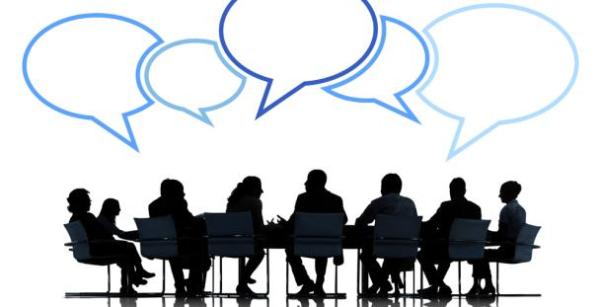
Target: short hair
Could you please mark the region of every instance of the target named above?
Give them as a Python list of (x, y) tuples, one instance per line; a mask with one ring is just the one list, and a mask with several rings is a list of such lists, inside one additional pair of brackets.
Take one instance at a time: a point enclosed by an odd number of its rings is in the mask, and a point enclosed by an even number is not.
[(168, 178), (164, 180), (163, 180), (161, 184), (160, 191), (161, 189), (161, 196), (169, 196), (174, 194), (174, 192), (183, 192), (184, 188), (181, 182), (177, 180)]
[(90, 207), (89, 206), (89, 191), (83, 188), (78, 188), (71, 191), (66, 199), (69, 204), (67, 208), (69, 212), (74, 213), (80, 213), (89, 211)]
[(382, 179), (381, 184), (381, 188), (382, 192), (387, 193), (400, 193), (400, 192), (402, 188), (402, 181), (400, 177), (400, 176), (395, 173), (387, 173)]
[(319, 187), (325, 187), (326, 181), (327, 181), (327, 177), (326, 173), (322, 170), (318, 169), (315, 169), (310, 171), (307, 177), (307, 182), (310, 182), (312, 186)]
[(504, 183), (503, 183), (501, 187), (501, 192), (502, 192), (511, 200), (515, 200), (521, 191), (521, 186), (518, 182), (514, 181), (508, 181)]
[(464, 196), (466, 193), (466, 184), (463, 178), (459, 177), (457, 177), (452, 179), (449, 186), (452, 193), (456, 193), (456, 195), (459, 195)]

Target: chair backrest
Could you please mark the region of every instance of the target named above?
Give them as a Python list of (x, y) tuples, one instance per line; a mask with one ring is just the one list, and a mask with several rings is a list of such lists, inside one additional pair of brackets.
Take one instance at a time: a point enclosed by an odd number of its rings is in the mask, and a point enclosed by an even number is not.
[(416, 257), (419, 245), (419, 239), (422, 217), (412, 217), (388, 215), (376, 215), (373, 243), (373, 252), (376, 257), (383, 258), (415, 259)]
[(255, 254), (255, 242), (252, 218), (250, 211), (243, 212), (219, 213), (205, 213), (204, 216), (208, 238), (208, 252), (210, 256), (233, 257), (247, 257)]
[(537, 235), (541, 227), (527, 224), (524, 224), (519, 231), (516, 239), (514, 259), (511, 260), (516, 263), (519, 262), (526, 262), (530, 261), (532, 256), (532, 252)]
[(89, 260), (91, 258), (90, 245), (88, 239), (87, 234), (83, 225), (80, 221), (76, 221), (64, 225), (68, 233), (71, 240), (73, 255), (76, 260), (81, 261)]
[(490, 221), (486, 220), (465, 219), (457, 218), (452, 223), (449, 236), (448, 249), (450, 260), (471, 260), (483, 258), (487, 232)]
[(145, 218), (136, 218), (134, 219), (138, 229), (141, 250), (141, 254), (145, 257), (152, 259), (154, 258), (165, 259), (179, 256), (178, 250), (177, 233), (174, 221), (171, 216), (163, 216), (165, 217)]
[(344, 220), (344, 215), (340, 213), (308, 213), (296, 212), (294, 220), (294, 251), (295, 255), (305, 257), (333, 257), (343, 255), (342, 246), (342, 239)]

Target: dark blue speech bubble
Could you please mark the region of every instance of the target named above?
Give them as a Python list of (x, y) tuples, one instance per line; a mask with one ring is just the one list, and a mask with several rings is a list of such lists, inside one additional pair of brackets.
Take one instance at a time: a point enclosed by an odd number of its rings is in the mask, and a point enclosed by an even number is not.
[(368, 57), (375, 45), (377, 39), (378, 27), (377, 19), (374, 11), (368, 0), (361, 0), (369, 12), (372, 22), (373, 28), (372, 39), (363, 55), (354, 63), (342, 71), (326, 77), (314, 80), (306, 80), (297, 85), (267, 106), (267, 100), (272, 85), (274, 81), (273, 77), (263, 75), (250, 69), (238, 60), (227, 45), (224, 35), (224, 29), (225, 21), (231, 9), (239, 0), (231, 0), (225, 9), (221, 17), (219, 25), (219, 36), (220, 42), (227, 57), (238, 67), (243, 71), (248, 74), (267, 83), (256, 117), (258, 118), (265, 114), (294, 94), (304, 87), (328, 82), (336, 79), (350, 72), (359, 66)]

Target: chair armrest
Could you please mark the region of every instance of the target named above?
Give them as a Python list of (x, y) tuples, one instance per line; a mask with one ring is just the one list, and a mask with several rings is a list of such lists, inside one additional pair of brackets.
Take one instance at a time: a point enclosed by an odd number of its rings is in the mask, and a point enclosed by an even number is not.
[(64, 246), (69, 247), (71, 247), (77, 244), (81, 244), (86, 243), (91, 244), (106, 243), (115, 242), (115, 240), (93, 240), (89, 241), (82, 241), (68, 242), (64, 244)]

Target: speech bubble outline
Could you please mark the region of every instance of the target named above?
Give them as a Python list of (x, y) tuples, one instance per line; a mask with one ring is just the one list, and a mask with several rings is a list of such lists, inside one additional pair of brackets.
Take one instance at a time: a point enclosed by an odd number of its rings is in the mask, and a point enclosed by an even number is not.
[[(414, 28), (402, 21), (388, 16), (381, 15), (381, 38), (380, 43), (373, 56), (365, 66), (360, 69), (357, 73), (340, 82), (324, 87), (323, 90), (336, 97), (348, 101), (362, 103), (374, 103), (384, 108), (419, 124), (420, 122), (414, 113), (405, 102), (402, 96), (410, 91), (418, 85), (424, 78), (428, 69), (430, 60), (429, 50), (424, 39)], [(395, 24), (407, 30), (416, 37), (424, 51), (425, 58), (423, 68), (416, 79), (407, 87), (393, 94), (394, 98), (401, 104), (402, 110), (375, 97), (362, 98), (349, 96), (336, 92), (335, 90), (348, 84), (357, 79), (370, 69), (378, 59), (384, 48), (387, 36), (387, 22)]]
[[(90, 120), (134, 150), (140, 152), (137, 143), (129, 122), (129, 117), (144, 110), (155, 102), (144, 92), (141, 82), (140, 73), (142, 64), (147, 56), (154, 48), (163, 43), (162, 38), (153, 30), (147, 26), (133, 19), (119, 15), (104, 13), (85, 13), (66, 17), (54, 22), (44, 28), (34, 36), (27, 46), (24, 53), (22, 63), (22, 70), (26, 85), (35, 97), (43, 103), (52, 109), (67, 116), (86, 120)], [(136, 66), (136, 84), (140, 92), (146, 101), (146, 103), (132, 110), (121, 113), (128, 135), (125, 136), (118, 132), (98, 118), (93, 115), (82, 114), (69, 111), (60, 107), (55, 103), (48, 100), (35, 88), (29, 76), (28, 69), (28, 59), (31, 51), (36, 42), (48, 32), (53, 29), (61, 25), (72, 21), (84, 19), (91, 19), (93, 18), (110, 19), (125, 22), (141, 29), (157, 40), (145, 50)]]
[(260, 74), (248, 68), (235, 58), (229, 49), (225, 41), (224, 32), (224, 27), (226, 18), (233, 6), (239, 0), (231, 0), (224, 10), (219, 23), (219, 39), (222, 47), (227, 57), (238, 67), (243, 71), (248, 74), (267, 83), (256, 117), (258, 119), (304, 87), (328, 82), (336, 79), (350, 72), (364, 62), (373, 49), (377, 39), (378, 28), (377, 19), (374, 10), (368, 0), (361, 0), (366, 7), (369, 13), (373, 23), (373, 35), (368, 47), (364, 54), (355, 62), (350, 66), (340, 72), (330, 76), (314, 80), (304, 81), (271, 103), (270, 105), (266, 106), (268, 96), (274, 79)]
[[(151, 56), (146, 64), (144, 71), (144, 78), (148, 92), (159, 102), (164, 105), (175, 110), (185, 113), (199, 120), (212, 127), (214, 127), (207, 113), (221, 108), (227, 105), (237, 98), (240, 95), (244, 88), (246, 83), (246, 77), (233, 68), (224, 58), (219, 49), (216, 41), (198, 38), (191, 38), (175, 41), (167, 44), (161, 47)], [(205, 44), (213, 47), (217, 56), (222, 64), (233, 74), (238, 77), (241, 81), (240, 85), (233, 95), (221, 102), (219, 102), (209, 107), (198, 108), (198, 112), (194, 112), (189, 109), (168, 101), (158, 94), (151, 85), (150, 76), (151, 68), (157, 58), (163, 53), (178, 46), (187, 44)]]
[[(423, 32), (430, 42), (434, 57), (432, 68), (429, 78), (417, 89), (416, 93), (426, 104), (437, 112), (445, 116), (458, 121), (458, 126), (453, 138), (452, 144), (447, 157), (447, 161), (451, 159), (481, 139), (496, 128), (502, 125), (512, 124), (531, 119), (544, 113), (551, 109), (564, 99), (571, 89), (576, 81), (579, 69), (579, 58), (577, 48), (574, 41), (565, 29), (556, 21), (538, 11), (525, 7), (511, 4), (501, 3), (486, 3), (467, 6), (454, 10), (435, 19), (424, 28)], [(573, 72), (567, 85), (563, 91), (553, 100), (542, 108), (528, 114), (507, 119), (501, 119), (497, 121), (460, 146), (457, 146), (465, 120), (465, 117), (450, 112), (438, 106), (424, 95), (423, 92), (433, 80), (437, 72), (439, 61), (439, 52), (434, 39), (429, 30), (438, 23), (448, 18), (461, 13), (473, 10), (490, 8), (495, 9), (506, 9), (520, 11), (541, 19), (547, 22), (560, 32), (566, 40), (573, 54), (574, 60)]]

